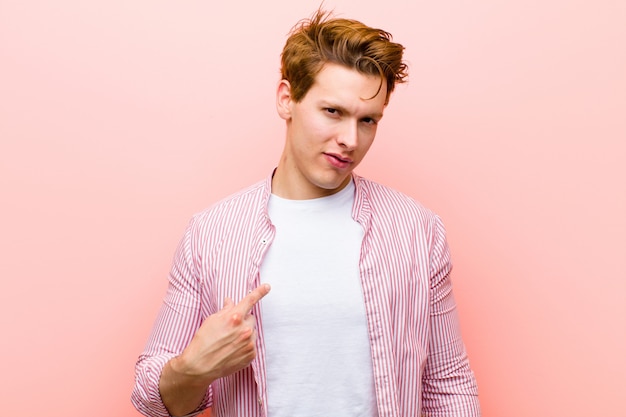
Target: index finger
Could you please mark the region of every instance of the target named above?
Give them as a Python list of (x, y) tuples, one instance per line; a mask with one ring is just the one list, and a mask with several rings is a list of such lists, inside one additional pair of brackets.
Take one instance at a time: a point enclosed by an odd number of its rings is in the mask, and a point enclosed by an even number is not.
[(268, 294), (271, 288), (269, 284), (262, 284), (253, 290), (236, 305), (235, 309), (239, 310), (244, 316), (248, 314), (252, 309), (264, 296)]

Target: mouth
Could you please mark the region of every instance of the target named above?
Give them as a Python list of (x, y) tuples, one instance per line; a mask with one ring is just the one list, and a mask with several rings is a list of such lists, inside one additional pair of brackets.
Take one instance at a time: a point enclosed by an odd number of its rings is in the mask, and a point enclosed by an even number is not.
[(331, 153), (325, 153), (325, 155), (338, 161), (339, 162), (347, 164), (349, 164), (353, 162), (351, 158), (337, 154)]
[(343, 156), (339, 154), (331, 153), (323, 153), (329, 163), (334, 167), (338, 169), (346, 169), (352, 164), (353, 160), (347, 156)]

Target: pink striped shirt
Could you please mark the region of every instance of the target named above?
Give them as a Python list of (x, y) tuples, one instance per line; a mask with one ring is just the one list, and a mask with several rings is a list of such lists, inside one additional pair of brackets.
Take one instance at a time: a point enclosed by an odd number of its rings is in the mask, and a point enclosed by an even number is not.
[[(353, 174), (356, 192), (352, 216), (365, 229), (359, 265), (368, 325), (377, 403), (380, 417), (414, 417), (422, 415), (434, 416), (475, 417), (480, 415), (476, 384), (461, 337), (450, 278), (451, 262), (443, 225), (439, 217), (403, 194)], [(204, 319), (220, 309), (226, 296), (238, 301), (259, 284), (260, 266), (267, 248), (271, 245), (275, 232), (268, 215), (267, 206), (271, 191), (271, 177), (226, 199), (193, 217), (175, 255), (167, 293), (148, 342), (136, 365), (136, 381), (131, 399), (141, 413), (151, 417), (169, 416), (161, 400), (158, 387), (162, 367), (185, 348)], [(266, 366), (262, 319), (258, 305), (252, 310), (258, 322), (257, 357), (246, 369), (215, 381), (208, 390), (201, 408), (212, 407), (212, 416), (267, 417)]]

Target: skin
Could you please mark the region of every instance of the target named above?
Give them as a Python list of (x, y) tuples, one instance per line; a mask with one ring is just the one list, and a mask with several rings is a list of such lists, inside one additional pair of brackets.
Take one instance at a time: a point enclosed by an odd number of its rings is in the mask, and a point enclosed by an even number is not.
[(284, 149), (272, 181), (272, 192), (281, 197), (289, 199), (309, 199), (327, 196), (339, 191), (349, 183), (351, 174), (365, 156), (374, 140), (378, 123), (382, 119), (386, 97), (386, 85), (384, 81), (381, 90), (376, 94), (380, 86), (381, 77), (363, 74), (338, 64), (327, 63), (318, 74), (314, 84), (299, 103), (291, 98), (289, 81), (283, 80), (279, 83), (277, 91), (277, 108), (279, 116), (286, 121), (286, 139)]
[(210, 384), (218, 378), (234, 373), (248, 366), (256, 356), (255, 343), (256, 339), (255, 320), (250, 313), (252, 309), (270, 290), (269, 284), (262, 284), (251, 292), (237, 304), (227, 298), (222, 309), (205, 320), (181, 355), (172, 359), (164, 366), (160, 380), (159, 390), (164, 404), (172, 416), (182, 416), (195, 410), (201, 403)]
[[(286, 121), (286, 137), (285, 146), (272, 181), (272, 192), (281, 197), (291, 199), (312, 199), (334, 194), (349, 183), (351, 173), (365, 156), (372, 144), (385, 107), (386, 85), (378, 76), (365, 75), (340, 65), (329, 63), (323, 67), (311, 88), (299, 103), (291, 98), (289, 81), (283, 80), (278, 84), (276, 100), (278, 115)], [(248, 366), (256, 356), (256, 340), (255, 319), (249, 312), (271, 289), (265, 284), (255, 289), (236, 305), (227, 298), (222, 309), (205, 320), (181, 355), (170, 360), (163, 369), (159, 387), (163, 402), (172, 416), (181, 416), (196, 410), (202, 401), (210, 384), (217, 379), (234, 373)]]

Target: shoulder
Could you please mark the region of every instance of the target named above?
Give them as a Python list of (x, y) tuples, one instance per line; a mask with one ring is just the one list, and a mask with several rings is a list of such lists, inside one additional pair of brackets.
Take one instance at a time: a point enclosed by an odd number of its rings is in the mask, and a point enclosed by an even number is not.
[(232, 227), (236, 224), (240, 224), (255, 218), (265, 210), (266, 203), (269, 193), (267, 186), (267, 181), (263, 180), (220, 200), (204, 210), (193, 215), (191, 222), (192, 227), (198, 231), (209, 228), (212, 229), (223, 227)]
[(367, 221), (370, 227), (375, 230), (380, 239), (395, 242), (405, 242), (415, 251), (422, 251), (425, 247), (436, 248), (436, 253), (446, 253), (446, 229), (440, 217), (432, 210), (426, 207), (412, 197), (392, 188), (364, 178), (354, 178), (357, 184), (357, 195), (356, 199), (362, 206), (358, 215)]
[(437, 221), (438, 217), (432, 210), (428, 208), (412, 197), (393, 188), (359, 176), (355, 176), (355, 181), (357, 188), (357, 193), (362, 194), (360, 197), (368, 202), (374, 215), (389, 216), (403, 218), (408, 218), (430, 222)]

